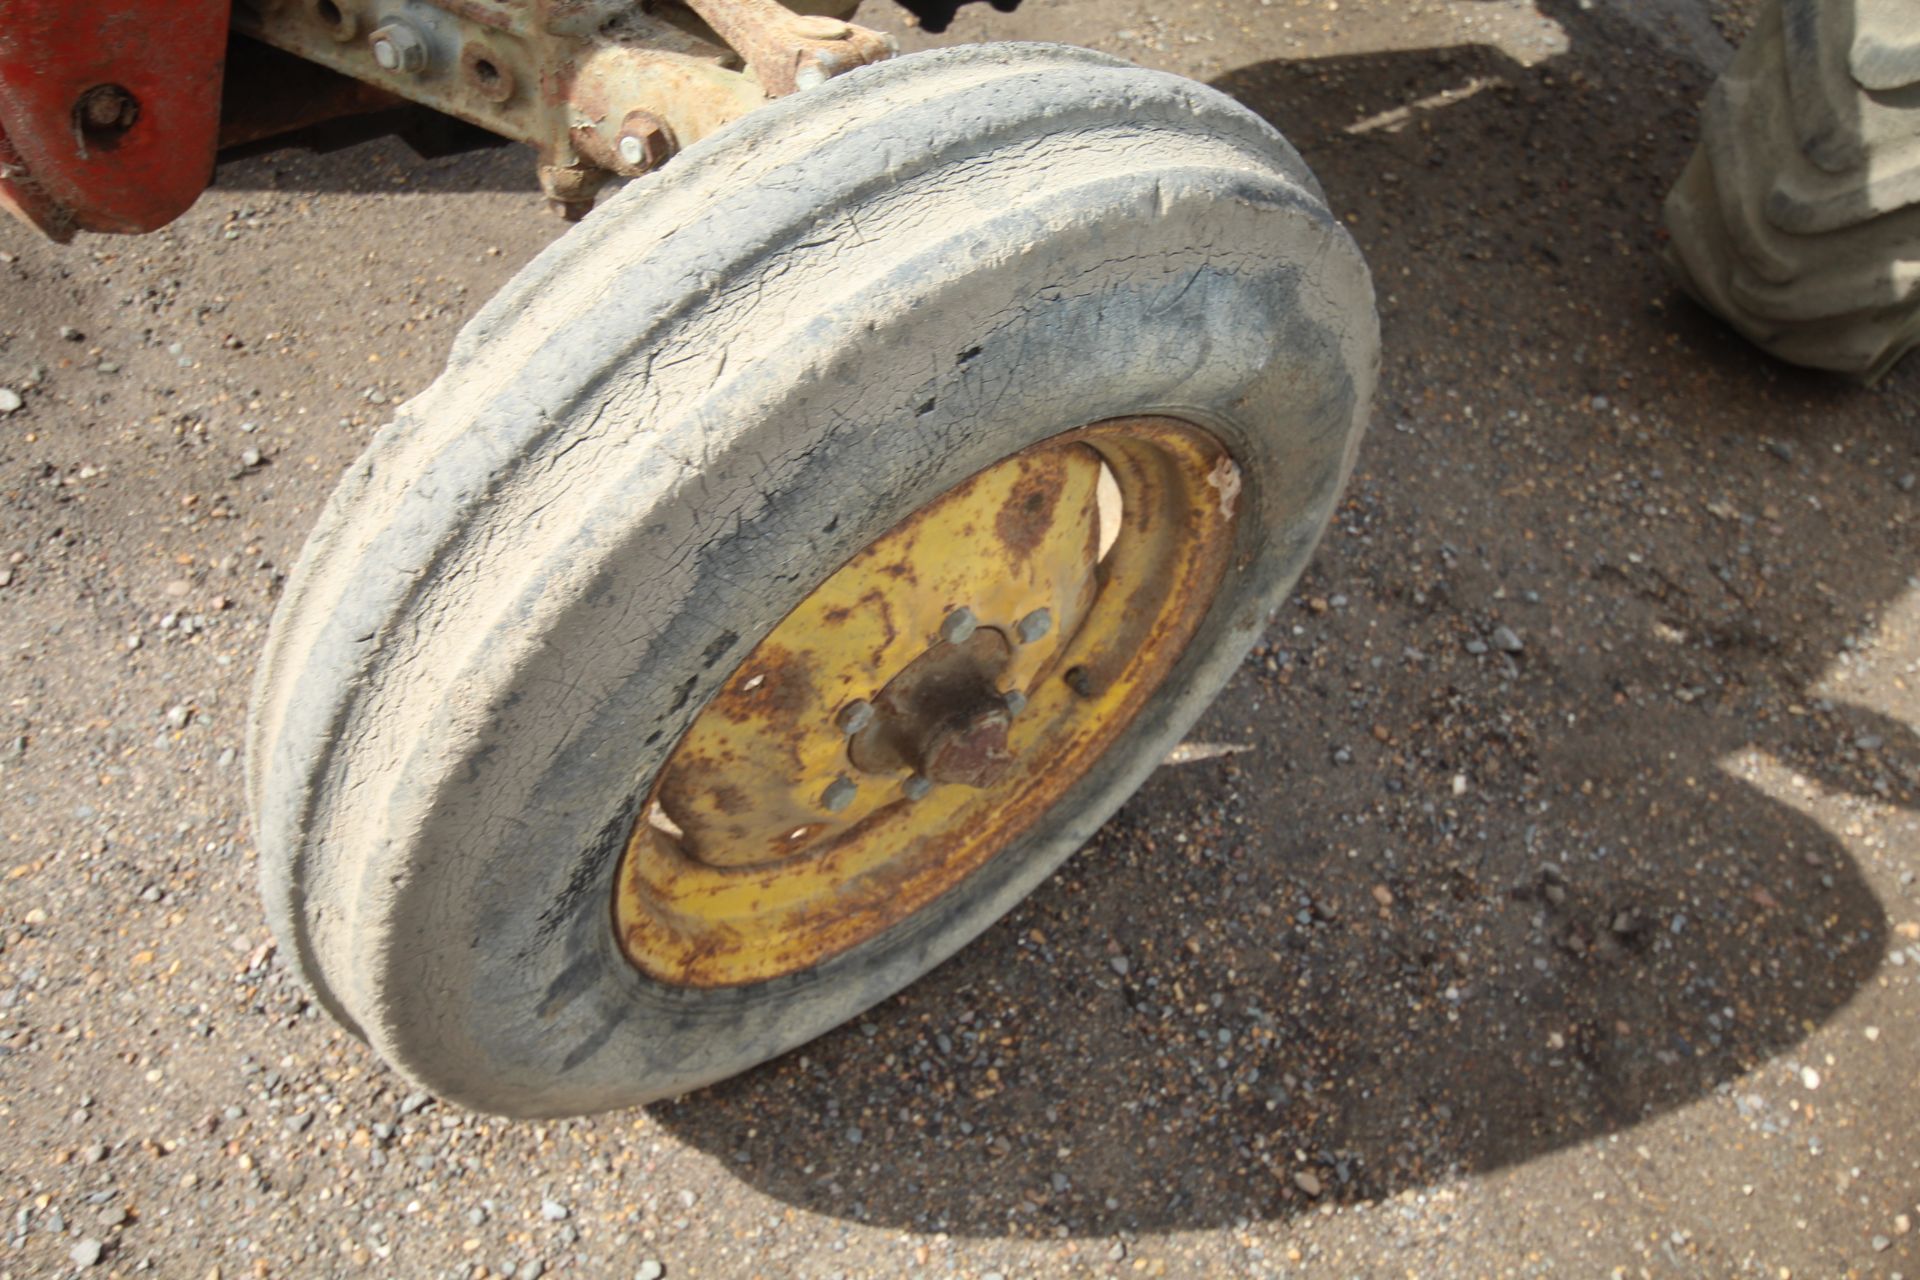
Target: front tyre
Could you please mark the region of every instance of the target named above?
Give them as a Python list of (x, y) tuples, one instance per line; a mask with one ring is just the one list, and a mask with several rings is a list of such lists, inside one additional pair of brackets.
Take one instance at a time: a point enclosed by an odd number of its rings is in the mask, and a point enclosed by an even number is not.
[(1264, 123), (1211, 89), (1075, 49), (994, 45), (903, 57), (776, 102), (627, 189), (530, 265), (463, 333), (448, 367), (343, 479), (288, 587), (258, 680), (250, 761), (268, 908), (281, 941), (325, 1004), (414, 1081), (489, 1112), (552, 1116), (634, 1104), (717, 1081), (804, 1042), (906, 985), (983, 930), (1049, 874), (1128, 796), (1226, 681), (1301, 571), (1350, 469), (1375, 377), (1378, 330), (1365, 266), (1292, 149)]

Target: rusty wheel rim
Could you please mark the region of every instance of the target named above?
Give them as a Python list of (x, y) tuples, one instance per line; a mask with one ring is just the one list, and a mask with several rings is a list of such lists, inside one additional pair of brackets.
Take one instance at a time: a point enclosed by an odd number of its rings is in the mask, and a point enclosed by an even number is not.
[(877, 936), (938, 900), (1012, 844), (1077, 783), (1136, 717), (1192, 639), (1220, 586), (1235, 529), (1240, 472), (1223, 446), (1202, 428), (1168, 417), (1111, 419), (1052, 437), (986, 468), (930, 502), (850, 559), (779, 623), (731, 674), (669, 755), (622, 855), (613, 900), (615, 935), (630, 964), (652, 979), (675, 986), (722, 987), (760, 982), (815, 966)]

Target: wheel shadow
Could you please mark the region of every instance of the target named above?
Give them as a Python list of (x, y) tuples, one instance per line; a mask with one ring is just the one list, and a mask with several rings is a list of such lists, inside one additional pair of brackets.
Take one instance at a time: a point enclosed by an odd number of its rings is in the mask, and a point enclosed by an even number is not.
[[(959, 957), (854, 1023), (750, 1074), (650, 1113), (764, 1193), (804, 1210), (917, 1231), (1038, 1236), (1201, 1228), (1394, 1195), (1578, 1145), (1720, 1092), (1833, 1016), (1871, 978), (1889, 941), (1885, 911), (1846, 849), (1810, 811), (1824, 801), (1915, 807), (1920, 741), (1906, 725), (1823, 695), (1822, 674), (1901, 596), (1916, 548), (1897, 474), (1911, 463), (1916, 379), (1908, 367), (1875, 396), (1768, 361), (1679, 298), (1656, 264), (1659, 200), (1690, 149), (1707, 74), (1604, 12), (1545, 5), (1574, 37), (1572, 52), (1530, 69), (1480, 46), (1246, 67), (1216, 81), (1294, 139), (1367, 252), (1379, 291), (1386, 358), (1373, 431), (1348, 496), (1307, 579), (1197, 735), (1255, 746), (1248, 754), (1161, 771), (1057, 877)], [(1488, 642), (1506, 626), (1520, 652)]]

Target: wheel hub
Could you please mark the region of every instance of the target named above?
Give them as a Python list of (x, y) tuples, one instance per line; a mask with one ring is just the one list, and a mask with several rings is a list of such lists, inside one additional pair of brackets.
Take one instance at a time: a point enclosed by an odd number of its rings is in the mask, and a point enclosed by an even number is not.
[(835, 572), (761, 641), (691, 725), (661, 770), (616, 879), (615, 932), (630, 961), (656, 980), (693, 987), (748, 983), (809, 967), (881, 933), (958, 884), (1042, 816), (1118, 737), (1169, 671), (1204, 616), (1223, 573), (1236, 519), (1237, 469), (1216, 440), (1192, 425), (1165, 418), (1117, 419), (1057, 436), (987, 468), (914, 513)]
[(998, 685), (1010, 663), (1012, 647), (997, 628), (977, 628), (961, 643), (941, 640), (892, 679), (874, 699), (865, 727), (850, 736), (849, 757), (855, 767), (869, 774), (892, 775), (904, 768), (930, 783), (984, 788), (998, 781), (1015, 759), (1009, 745), (1009, 729), (1025, 695), (1002, 692)]

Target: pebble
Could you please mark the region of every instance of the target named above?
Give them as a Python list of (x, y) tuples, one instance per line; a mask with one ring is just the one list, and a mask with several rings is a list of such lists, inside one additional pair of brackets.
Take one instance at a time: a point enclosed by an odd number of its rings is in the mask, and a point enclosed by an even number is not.
[(1819, 1088), (1821, 1083), (1821, 1076), (1815, 1068), (1808, 1066), (1801, 1069), (1800, 1076), (1803, 1086), (1809, 1090), (1815, 1090)]
[(241, 460), (243, 466), (250, 468), (260, 466), (263, 460), (263, 455), (259, 450), (251, 447), (242, 451)]
[(1323, 1185), (1318, 1176), (1309, 1170), (1301, 1170), (1293, 1173), (1293, 1182), (1301, 1191), (1311, 1197), (1319, 1197), (1323, 1191)]
[(101, 1241), (89, 1237), (82, 1240), (70, 1250), (69, 1257), (76, 1267), (88, 1268), (97, 1264), (103, 1256), (104, 1247)]
[(569, 1208), (550, 1198), (542, 1201), (541, 1210), (542, 1217), (549, 1221), (558, 1222), (565, 1220), (569, 1215)]
[(1503, 625), (1495, 628), (1490, 637), (1493, 647), (1505, 653), (1514, 654), (1522, 652), (1524, 648), (1524, 643), (1518, 634), (1509, 627)]
[(10, 414), (22, 408), (24, 404), (23, 398), (15, 391), (10, 388), (0, 387), (0, 414)]
[(1874, 1251), (1883, 1252), (1891, 1247), (1891, 1241), (1887, 1236), (1875, 1234), (1871, 1239), (1870, 1244)]
[(1126, 977), (1130, 971), (1130, 961), (1124, 956), (1109, 957), (1108, 965), (1117, 976)]
[(661, 1280), (665, 1275), (665, 1269), (664, 1264), (657, 1260), (647, 1258), (640, 1263), (634, 1280)]

